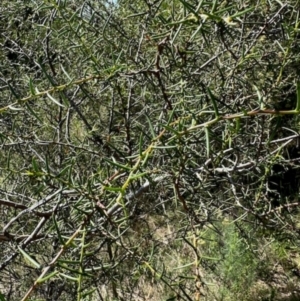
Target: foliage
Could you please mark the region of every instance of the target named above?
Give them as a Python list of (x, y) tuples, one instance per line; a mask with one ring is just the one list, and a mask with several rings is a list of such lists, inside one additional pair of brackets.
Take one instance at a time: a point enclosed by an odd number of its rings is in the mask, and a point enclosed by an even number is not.
[[(0, 174), (1, 231), (0, 298), (8, 300), (206, 300), (252, 300), (254, 291), (259, 294), (259, 282), (264, 284), (261, 297), (274, 300), (293, 295), (299, 275), (297, 261), (292, 259), (299, 244), (298, 206), (299, 180), (299, 123), (300, 101), (299, 66), (299, 1), (224, 1), (146, 0), (109, 2), (101, 1), (64, 0), (4, 1), (0, 13), (1, 42), (0, 137), (1, 141)], [(265, 255), (268, 247), (272, 255)], [(290, 285), (283, 285), (288, 277)]]

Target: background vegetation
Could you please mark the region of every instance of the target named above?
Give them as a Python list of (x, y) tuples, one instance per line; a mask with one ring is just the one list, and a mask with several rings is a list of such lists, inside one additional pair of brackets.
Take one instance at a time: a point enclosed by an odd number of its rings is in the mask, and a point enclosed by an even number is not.
[(0, 300), (267, 300), (299, 300), (300, 255), (298, 250), (300, 241), (299, 204), (299, 138), (300, 84), (299, 1), (257, 0), (222, 1), (146, 0), (107, 2), (99, 0), (61, 0), (11, 1), (3, 0), (0, 10), (0, 96), (0, 133), (1, 145), (0, 168), (0, 241)]

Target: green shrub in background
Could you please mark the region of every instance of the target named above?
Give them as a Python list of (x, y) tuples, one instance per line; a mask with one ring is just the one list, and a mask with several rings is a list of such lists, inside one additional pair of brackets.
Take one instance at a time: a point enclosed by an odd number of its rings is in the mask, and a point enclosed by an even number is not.
[(233, 223), (227, 225), (223, 223), (224, 226), (223, 231), (223, 236), (221, 246), (219, 250), (221, 257), (217, 274), (220, 275), (221, 283), (225, 286), (220, 288), (221, 294), (232, 300), (235, 299), (242, 299), (246, 297), (256, 278), (257, 264), (257, 260), (253, 252), (253, 246), (249, 246), (246, 240), (240, 236)]

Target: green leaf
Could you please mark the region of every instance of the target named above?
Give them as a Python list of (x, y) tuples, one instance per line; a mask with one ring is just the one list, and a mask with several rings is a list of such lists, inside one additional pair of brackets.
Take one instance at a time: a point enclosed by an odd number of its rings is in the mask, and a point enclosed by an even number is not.
[(64, 92), (65, 91), (60, 91), (59, 94), (65, 106), (68, 107), (69, 105), (69, 101), (66, 96)]
[(251, 7), (249, 8), (248, 8), (231, 16), (231, 18), (234, 18), (239, 17), (247, 13), (248, 12), (252, 11), (254, 8), (255, 7)]
[(45, 282), (50, 279), (54, 277), (60, 272), (57, 271), (55, 271), (51, 273), (45, 277), (41, 278), (38, 278), (36, 282), (37, 283), (41, 283)]
[(153, 126), (151, 121), (147, 115), (146, 116), (147, 120), (149, 125), (151, 134), (153, 139), (157, 138), (156, 137), (156, 134), (155, 134)]
[(34, 88), (33, 85), (32, 79), (30, 77), (29, 81), (29, 85), (30, 93), (33, 95), (37, 94), (36, 93)]
[(257, 86), (255, 84), (254, 87), (257, 93), (259, 105), (260, 109), (263, 109), (264, 107), (263, 99), (262, 95), (259, 90)]
[(168, 118), (168, 120), (167, 125), (168, 125), (172, 122), (175, 112), (177, 108), (176, 105), (175, 105)]
[(297, 82), (297, 89), (296, 87), (297, 91), (297, 98), (296, 111), (299, 112), (300, 110), (300, 82)]
[(27, 264), (28, 264), (33, 267), (40, 269), (41, 267), (42, 266), (27, 253), (19, 247), (18, 248), (20, 252), (23, 256)]
[(121, 192), (123, 195), (124, 191), (121, 187), (119, 187), (106, 186), (105, 185), (104, 190), (115, 192)]
[(59, 274), (69, 280), (77, 282), (78, 280), (79, 279), (74, 277), (61, 273)]
[(207, 13), (202, 14), (198, 15), (200, 16), (203, 21), (204, 19), (204, 21), (208, 19), (212, 20), (216, 22), (218, 22), (222, 21), (222, 18), (216, 15)]
[(148, 160), (151, 156), (150, 157), (150, 153), (148, 150), (143, 156), (144, 160), (142, 162), (141, 167), (147, 166), (146, 165), (146, 164), (148, 161)]
[(192, 6), (187, 2), (183, 0), (179, 0), (188, 11), (191, 12), (196, 15), (198, 13), (194, 10), (193, 6)]
[(56, 104), (61, 107), (64, 107), (64, 105), (63, 105), (52, 96), (48, 93), (47, 94), (48, 98)]
[(71, 82), (72, 80), (72, 79), (68, 73), (67, 73), (62, 64), (60, 66), (63, 72), (67, 77)]
[(219, 116), (218, 108), (216, 102), (216, 98), (211, 91), (209, 87), (207, 87), (207, 91), (210, 98), (212, 102), (214, 109), (216, 117), (220, 117)]
[(39, 171), (39, 167), (37, 163), (33, 157), (32, 159), (32, 166), (34, 171), (37, 172)]
[(70, 173), (72, 168), (73, 168), (73, 164), (68, 164), (70, 165), (65, 166), (60, 172), (57, 176), (59, 178), (63, 176), (70, 170)]
[(90, 295), (96, 291), (96, 288), (92, 288), (94, 289), (91, 289), (83, 294), (82, 293), (82, 298), (84, 298)]
[(55, 87), (56, 85), (55, 81), (53, 79), (48, 73), (45, 68), (42, 62), (41, 61), (40, 59), (38, 63), (39, 67), (40, 67), (47, 78), (48, 80), (52, 85), (53, 86)]
[(52, 220), (53, 220), (55, 228), (57, 235), (58, 238), (61, 245), (64, 245), (64, 240), (62, 236), (61, 235), (60, 230), (58, 225), (54, 214), (52, 216)]
[(149, 174), (149, 172), (146, 172), (142, 173), (130, 176), (130, 180), (134, 180), (142, 177)]
[(9, 150), (7, 156), (7, 165), (6, 163), (7, 167), (7, 170), (10, 170), (11, 154), (11, 150)]
[(7, 82), (7, 84), (10, 90), (15, 97), (15, 98), (19, 99), (19, 97), (17, 93), (12, 86), (11, 86), (9, 82)]
[(123, 165), (114, 161), (109, 160), (106, 158), (104, 158), (104, 160), (114, 166), (121, 168), (125, 170), (129, 170), (130, 172), (131, 168), (125, 165)]
[(142, 156), (143, 150), (143, 134), (141, 131), (139, 142), (139, 155)]
[(172, 128), (171, 126), (165, 125), (164, 128), (169, 131), (175, 134), (176, 135), (180, 135), (180, 132)]
[(184, 265), (183, 265), (173, 268), (173, 270), (176, 270), (181, 269), (195, 265), (195, 264), (194, 260), (193, 262), (188, 263)]
[(42, 124), (43, 124), (43, 122), (31, 107), (29, 103), (27, 101), (25, 105), (26, 106), (30, 113)]
[(215, 0), (213, 3), (213, 5), (210, 13), (213, 14), (215, 11), (217, 6), (218, 0)]
[(241, 127), (241, 118), (239, 117), (237, 118), (235, 118), (235, 126), (236, 124), (235, 128), (235, 132), (238, 133)]

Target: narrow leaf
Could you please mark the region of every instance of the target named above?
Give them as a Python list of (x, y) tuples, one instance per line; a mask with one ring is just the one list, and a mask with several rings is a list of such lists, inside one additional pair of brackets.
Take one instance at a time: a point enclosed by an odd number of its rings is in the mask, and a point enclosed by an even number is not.
[(165, 145), (163, 146), (153, 146), (153, 149), (169, 149), (178, 148), (178, 146), (176, 145)]
[(195, 15), (197, 14), (193, 7), (191, 6), (193, 5), (191, 5), (187, 2), (183, 0), (179, 0), (188, 11), (194, 13)]
[(104, 186), (104, 190), (115, 192), (119, 192), (124, 193), (124, 190), (120, 187), (116, 187), (106, 186), (105, 188)]
[(45, 282), (50, 279), (54, 277), (60, 272), (57, 271), (55, 271), (51, 273), (45, 277), (41, 278), (38, 278), (36, 282), (37, 283), (41, 283)]
[(33, 157), (32, 159), (32, 166), (34, 171), (37, 172), (39, 171), (39, 168), (37, 163)]
[(25, 104), (25, 105), (31, 114), (41, 123), (43, 123), (43, 122), (31, 107), (28, 102)]
[(213, 5), (210, 13), (213, 14), (215, 11), (217, 6), (217, 2), (219, 1), (215, 0), (213, 3)]
[(216, 102), (216, 98), (215, 97), (209, 88), (210, 87), (207, 87), (207, 91), (210, 98), (212, 102), (214, 109), (216, 117), (219, 117), (219, 114)]
[(63, 66), (64, 65), (60, 65), (63, 72), (71, 82), (72, 80), (72, 79), (68, 73), (66, 71)]
[(63, 105), (59, 102), (52, 96), (48, 93), (47, 94), (48, 98), (52, 101), (59, 106), (64, 107), (64, 105)]
[(7, 84), (10, 90), (14, 96), (18, 99), (19, 99), (19, 97), (17, 93), (14, 89), (10, 84), (10, 83), (7, 82)]
[(131, 168), (127, 166), (121, 164), (107, 159), (108, 158), (104, 158), (105, 161), (113, 165), (114, 166), (121, 168), (125, 170), (131, 170)]
[(23, 111), (23, 108), (18, 108), (14, 107), (11, 105), (9, 105), (8, 108), (14, 111)]
[[(60, 178), (66, 174), (69, 170), (70, 169), (73, 167), (73, 164), (68, 164), (70, 165), (65, 166), (62, 170), (57, 176), (57, 178)], [(71, 170), (70, 171), (71, 173)]]
[(255, 7), (251, 7), (249, 8), (248, 8), (231, 16), (231, 18), (234, 18), (239, 17), (247, 13), (248, 12), (252, 11), (254, 8)]
[(35, 93), (35, 89), (34, 89), (32, 80), (30, 77), (29, 81), (29, 85), (30, 93), (33, 95), (37, 94)]
[(134, 180), (142, 177), (150, 173), (148, 172), (143, 172), (145, 173), (141, 173), (134, 175), (130, 176), (130, 180)]
[(65, 91), (60, 91), (59, 94), (65, 106), (68, 107), (69, 105), (69, 101), (66, 96), (64, 92)]
[(257, 86), (255, 84), (254, 87), (257, 93), (259, 105), (260, 109), (264, 109), (263, 97), (262, 96)]
[(173, 119), (176, 108), (177, 109), (175, 105), (173, 109), (174, 110), (172, 110), (168, 119), (167, 125), (169, 125)]
[(153, 126), (148, 116), (146, 115), (147, 120), (150, 128), (151, 134), (154, 140), (156, 138), (156, 134), (155, 134)]
[(296, 111), (300, 111), (300, 82), (297, 82), (297, 100)]
[(61, 245), (64, 245), (64, 240), (62, 236), (61, 235), (60, 230), (55, 217), (55, 214), (53, 214), (52, 217), (54, 224), (57, 235), (58, 238)]
[(39, 263), (36, 261), (23, 250), (19, 247), (18, 248), (20, 252), (23, 256), (26, 262), (34, 267), (39, 269), (41, 267)]
[(210, 137), (209, 128), (207, 127), (205, 127), (206, 142), (207, 156), (208, 158), (210, 155)]
[(139, 155), (141, 156), (143, 152), (143, 134), (141, 131), (139, 142)]
[(42, 62), (41, 61), (40, 59), (38, 63), (39, 67), (40, 67), (47, 78), (52, 85), (53, 86), (55, 87), (56, 85), (55, 81), (53, 79), (48, 73), (45, 68)]
[(69, 280), (77, 282), (78, 280), (79, 279), (74, 277), (61, 273), (59, 274)]
[(96, 291), (96, 288), (94, 288), (88, 291), (83, 294), (82, 293), (82, 298), (84, 298), (90, 295)]

